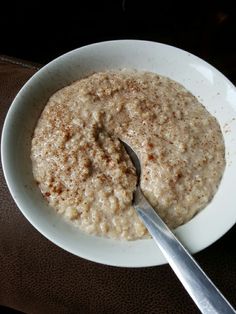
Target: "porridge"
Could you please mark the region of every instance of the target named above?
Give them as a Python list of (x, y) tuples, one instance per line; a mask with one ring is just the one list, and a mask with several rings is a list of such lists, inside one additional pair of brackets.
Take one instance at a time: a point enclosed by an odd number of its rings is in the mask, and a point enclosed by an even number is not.
[(181, 85), (170, 79), (153, 73), (123, 70), (96, 73), (56, 92), (49, 100), (37, 124), (32, 141), (31, 157), (33, 168), (33, 174), (50, 206), (85, 232), (108, 237), (131, 240), (148, 237), (148, 233), (132, 206), (132, 200), (137, 181), (135, 169), (119, 138), (130, 145), (137, 153), (141, 161), (142, 167), (141, 186), (143, 193), (170, 228), (174, 228), (190, 220), (198, 211), (206, 206), (215, 194), (225, 167), (224, 143), (219, 124), (216, 120), (195, 97)]

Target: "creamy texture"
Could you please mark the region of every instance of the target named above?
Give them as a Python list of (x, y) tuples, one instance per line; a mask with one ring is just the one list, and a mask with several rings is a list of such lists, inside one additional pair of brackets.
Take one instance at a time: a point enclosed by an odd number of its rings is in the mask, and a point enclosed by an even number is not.
[(131, 240), (146, 237), (148, 233), (132, 206), (132, 198), (136, 183), (135, 169), (118, 138), (130, 144), (140, 157), (142, 167), (141, 188), (147, 198), (171, 229), (189, 221), (198, 211), (206, 206), (217, 190), (225, 165), (223, 137), (219, 125), (214, 117), (200, 104), (196, 98), (181, 85), (167, 78), (149, 72), (122, 71), (109, 71), (94, 74), (56, 92), (49, 100), (38, 122), (33, 137), (31, 155), (34, 176), (43, 194), (54, 209), (86, 232), (104, 236)]

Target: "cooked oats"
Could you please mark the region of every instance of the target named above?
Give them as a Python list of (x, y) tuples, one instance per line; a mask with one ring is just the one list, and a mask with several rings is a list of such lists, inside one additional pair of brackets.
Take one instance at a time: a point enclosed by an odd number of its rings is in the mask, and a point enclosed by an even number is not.
[(142, 167), (141, 187), (146, 197), (170, 228), (175, 228), (191, 219), (196, 213), (207, 205), (215, 194), (225, 167), (224, 143), (220, 127), (217, 121), (196, 98), (181, 85), (170, 79), (153, 73), (123, 70), (96, 73), (56, 92), (49, 100), (38, 121), (32, 141), (31, 156), (34, 176), (43, 194), (54, 209), (86, 232), (107, 237), (132, 240), (147, 237), (148, 233), (132, 206), (132, 200), (137, 178), (131, 161), (118, 138), (128, 143), (139, 155)]

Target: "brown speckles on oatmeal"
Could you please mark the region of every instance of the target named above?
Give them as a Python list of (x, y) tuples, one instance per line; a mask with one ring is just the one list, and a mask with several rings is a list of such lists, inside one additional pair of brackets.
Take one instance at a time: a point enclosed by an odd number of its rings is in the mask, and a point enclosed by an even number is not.
[(141, 187), (145, 195), (170, 227), (174, 228), (190, 219), (209, 202), (215, 193), (225, 166), (224, 153), (224, 145), (220, 128), (215, 118), (211, 116), (192, 94), (179, 84), (167, 78), (151, 73), (124, 71), (110, 71), (94, 74), (58, 91), (49, 100), (38, 122), (32, 141), (31, 155), (34, 175), (44, 196), (55, 210), (86, 232), (116, 238), (122, 238), (130, 240), (147, 237), (148, 233), (132, 207), (133, 192), (136, 185), (136, 173), (128, 155), (118, 139), (128, 142), (139, 155), (142, 165)]
[(153, 154), (149, 154), (148, 157), (149, 162), (150, 161), (154, 161), (155, 160), (155, 156)]

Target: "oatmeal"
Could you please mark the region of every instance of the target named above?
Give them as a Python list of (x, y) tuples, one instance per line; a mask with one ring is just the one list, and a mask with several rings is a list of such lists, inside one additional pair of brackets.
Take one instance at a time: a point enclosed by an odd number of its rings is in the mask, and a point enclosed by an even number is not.
[(132, 206), (133, 193), (137, 180), (134, 166), (119, 140), (126, 142), (138, 153), (142, 166), (141, 187), (144, 194), (170, 228), (175, 228), (191, 219), (197, 212), (208, 204), (217, 190), (225, 165), (223, 136), (216, 120), (195, 97), (181, 85), (170, 79), (151, 73), (122, 70), (124, 71), (109, 71), (94, 74), (56, 92), (49, 100), (38, 122), (33, 137), (31, 155), (34, 176), (43, 194), (54, 209), (86, 232), (107, 237), (132, 240), (147, 237), (148, 233)]

